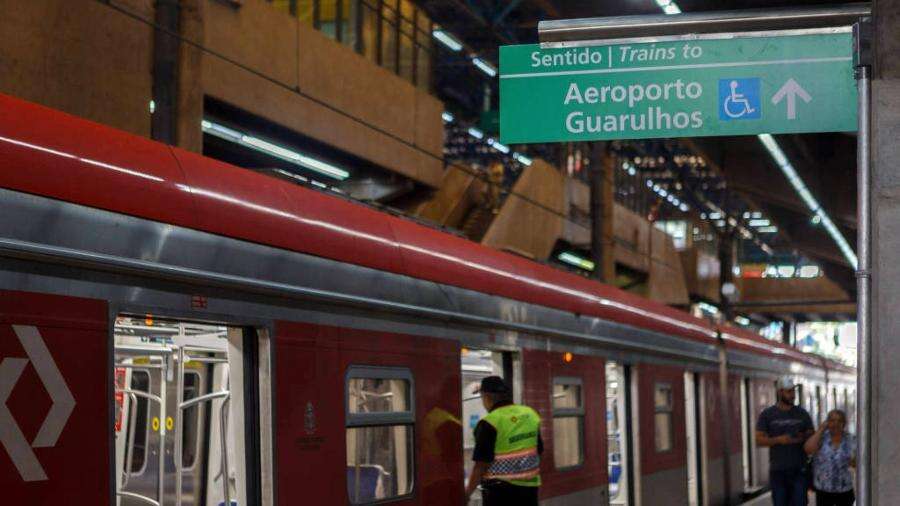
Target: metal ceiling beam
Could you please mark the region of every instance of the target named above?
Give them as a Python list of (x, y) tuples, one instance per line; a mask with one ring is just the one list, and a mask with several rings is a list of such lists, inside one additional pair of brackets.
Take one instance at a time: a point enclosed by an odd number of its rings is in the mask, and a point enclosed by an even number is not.
[(541, 21), (538, 26), (539, 36), (541, 43), (554, 43), (596, 40), (646, 38), (698, 34), (745, 32), (847, 26), (854, 24), (860, 17), (871, 16), (871, 3), (854, 3), (836, 6), (775, 9), (760, 9), (696, 13), (625, 16)]

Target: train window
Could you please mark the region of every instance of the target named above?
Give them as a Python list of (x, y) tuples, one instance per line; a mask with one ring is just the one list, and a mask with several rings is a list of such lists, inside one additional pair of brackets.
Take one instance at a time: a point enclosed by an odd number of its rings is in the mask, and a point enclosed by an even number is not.
[(414, 385), (411, 373), (408, 369), (354, 366), (348, 370), (346, 403), (347, 409), (346, 443), (347, 447), (347, 480), (348, 494), (352, 504), (363, 504), (406, 496), (411, 493), (413, 486)]
[[(146, 397), (140, 396), (136, 396), (136, 407), (134, 413), (134, 444), (130, 449), (130, 456), (125, 460), (130, 463), (129, 472), (132, 474), (138, 474), (143, 471), (146, 461), (146, 455), (148, 435), (149, 401)], [(131, 374), (131, 390), (150, 393), (150, 375), (145, 371), (133, 370)]]
[[(182, 439), (182, 467), (187, 470), (193, 467), (197, 457), (198, 449), (198, 439), (199, 405), (193, 405), (185, 410), (183, 416)], [(200, 389), (200, 375), (195, 372), (191, 372), (184, 375), (183, 400), (187, 401), (197, 397)]]
[(554, 460), (557, 469), (571, 468), (581, 465), (584, 459), (584, 418), (585, 414), (582, 391), (582, 383), (580, 378), (562, 377), (556, 377), (553, 383), (552, 410), (553, 424), (552, 423)]
[(673, 450), (673, 394), (672, 385), (665, 383), (656, 383), (654, 388), (655, 428), (655, 447), (657, 452), (663, 452)]

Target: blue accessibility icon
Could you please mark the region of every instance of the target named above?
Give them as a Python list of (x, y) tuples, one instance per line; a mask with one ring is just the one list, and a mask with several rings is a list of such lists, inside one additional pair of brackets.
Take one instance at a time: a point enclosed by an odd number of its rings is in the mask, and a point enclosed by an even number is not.
[(725, 121), (751, 119), (761, 119), (760, 78), (730, 78), (719, 80), (719, 118)]

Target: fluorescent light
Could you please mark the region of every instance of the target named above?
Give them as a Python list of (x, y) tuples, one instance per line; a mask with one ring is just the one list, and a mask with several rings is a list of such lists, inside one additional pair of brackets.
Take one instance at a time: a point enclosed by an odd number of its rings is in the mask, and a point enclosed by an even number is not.
[(243, 143), (256, 148), (261, 151), (266, 152), (280, 158), (295, 162), (300, 160), (300, 155), (293, 151), (261, 139), (243, 134), (242, 139)]
[(696, 305), (702, 310), (708, 312), (712, 314), (716, 314), (720, 311), (717, 307), (712, 305), (705, 302), (700, 302)]
[(556, 257), (561, 261), (580, 268), (591, 271), (594, 269), (595, 265), (592, 261), (567, 252), (563, 252)]
[(649, 179), (646, 182), (646, 184), (648, 188), (652, 188), (654, 185), (653, 181)]
[(471, 62), (484, 73), (490, 77), (495, 77), (498, 72), (496, 68), (492, 65), (484, 60), (478, 57), (474, 57)]
[(779, 277), (786, 278), (790, 278), (794, 276), (795, 271), (795, 267), (790, 265), (782, 265), (777, 267), (777, 272)]
[(154, 114), (156, 109), (156, 104), (155, 100), (150, 100), (149, 105), (149, 110), (150, 114)]
[(722, 215), (722, 214), (718, 212), (714, 212), (709, 214), (710, 219), (716, 220), (721, 219)]
[(633, 167), (628, 167), (627, 171), (629, 175), (633, 176), (636, 175), (636, 169)]
[(766, 219), (752, 219), (749, 221), (749, 225), (753, 227), (767, 227), (771, 225), (771, 224), (770, 220)]
[(470, 127), (468, 130), (469, 135), (478, 139), (483, 139), (484, 135), (484, 133), (480, 130), (474, 127)]
[(510, 152), (510, 148), (507, 146), (492, 138), (489, 138), (487, 143), (496, 150), (502, 153), (507, 154)]
[(452, 113), (445, 111), (442, 114), (442, 118), (444, 122), (449, 123), (454, 121), (455, 117)]
[(745, 326), (747, 326), (751, 323), (749, 319), (745, 317), (741, 316), (735, 316), (734, 321), (740, 325)]
[(688, 212), (690, 208), (689, 207), (686, 203), (681, 203), (681, 206), (680, 204), (679, 209), (683, 212)]
[(455, 52), (462, 50), (463, 46), (462, 42), (448, 32), (441, 29), (439, 29), (432, 32), (433, 37), (440, 42), (449, 49)]
[(800, 267), (798, 275), (801, 278), (814, 278), (820, 276), (820, 267), (813, 265), (805, 265)]
[(680, 8), (673, 2), (674, 3), (670, 3), (663, 8), (664, 13), (668, 15), (680, 14), (682, 12)]
[(843, 255), (855, 270), (858, 266), (858, 260), (857, 256), (847, 241), (818, 202), (811, 193), (794, 168), (774, 138), (769, 134), (759, 134), (758, 137), (801, 198), (807, 205), (814, 215), (819, 216), (826, 230), (837, 245)]
[(757, 232), (762, 233), (777, 233), (778, 231), (778, 227), (776, 226), (764, 226), (766, 227), (761, 227), (757, 229)]
[(516, 152), (516, 153), (513, 154), (513, 158), (520, 163), (526, 166), (530, 166), (532, 164), (532, 160), (528, 157), (522, 154)]
[(343, 180), (351, 176), (349, 172), (326, 162), (292, 150), (283, 146), (252, 136), (244, 134), (238, 131), (207, 120), (202, 120), (201, 126), (204, 132), (209, 134), (235, 143), (312, 170), (339, 180)]

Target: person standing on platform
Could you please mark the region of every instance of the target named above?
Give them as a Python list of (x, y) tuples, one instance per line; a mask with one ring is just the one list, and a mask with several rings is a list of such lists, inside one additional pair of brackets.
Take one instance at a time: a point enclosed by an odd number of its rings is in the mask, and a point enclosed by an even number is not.
[(538, 491), (541, 483), (540, 474), (540, 455), (544, 449), (540, 434), (540, 418), (537, 412), (528, 406), (512, 404), (512, 390), (500, 376), (491, 376), (483, 379), (479, 388), (473, 393), (480, 393), (484, 405), (488, 413), (475, 428), (475, 446), (472, 459), (475, 463), (467, 482), (465, 493), (466, 504), (480, 483), (484, 506), (538, 506)]
[(849, 468), (856, 466), (856, 441), (854, 436), (846, 432), (846, 414), (838, 409), (830, 411), (826, 420), (819, 428), (815, 434), (806, 441), (804, 448), (807, 454), (813, 456), (814, 488), (816, 492), (816, 506), (852, 506), (855, 501), (853, 489), (853, 478)]
[(805, 467), (807, 459), (803, 446), (808, 437), (814, 432), (811, 418), (807, 411), (795, 404), (795, 385), (791, 377), (783, 377), (777, 381), (777, 403), (765, 409), (759, 416), (756, 426), (756, 444), (761, 447), (769, 447), (770, 473), (770, 484), (774, 506), (807, 506), (807, 479)]

